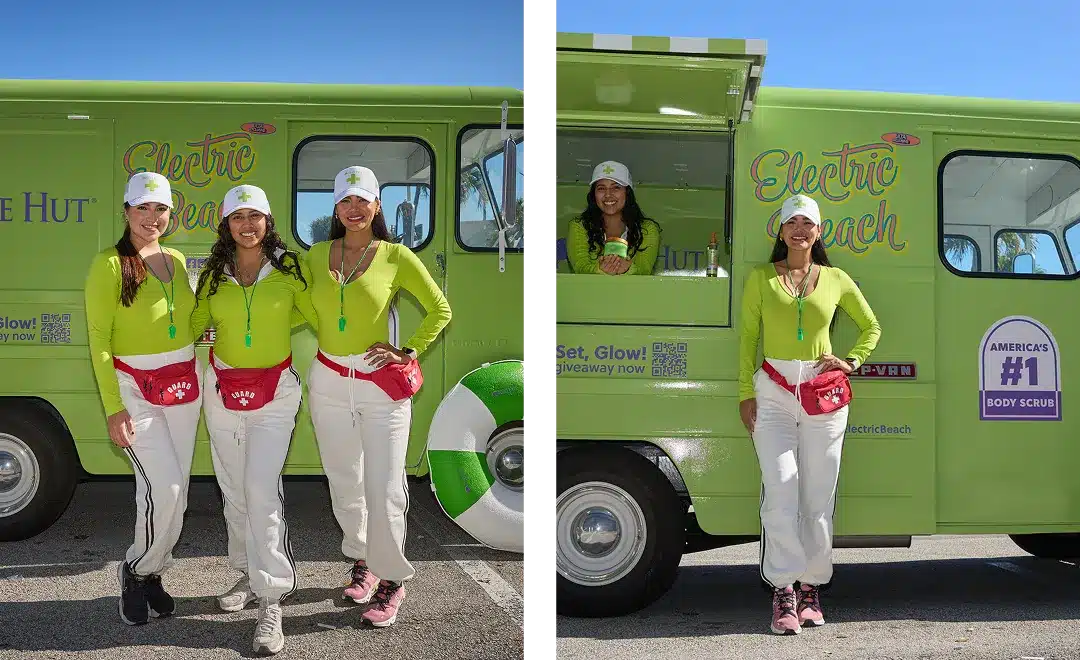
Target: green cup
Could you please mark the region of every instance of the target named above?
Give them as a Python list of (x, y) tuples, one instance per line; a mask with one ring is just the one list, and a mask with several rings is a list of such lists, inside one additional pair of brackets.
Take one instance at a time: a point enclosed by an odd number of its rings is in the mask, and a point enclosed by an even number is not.
[(604, 247), (604, 256), (615, 255), (624, 258), (628, 258), (628, 242), (620, 237), (614, 237), (612, 238), (608, 238)]

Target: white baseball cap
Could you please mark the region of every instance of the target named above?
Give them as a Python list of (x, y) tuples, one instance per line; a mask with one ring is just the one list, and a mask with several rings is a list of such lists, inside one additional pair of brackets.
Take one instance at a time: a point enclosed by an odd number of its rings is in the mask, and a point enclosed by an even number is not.
[(125, 188), (124, 201), (131, 206), (136, 206), (150, 202), (162, 203), (172, 209), (173, 203), (170, 184), (166, 176), (153, 172), (139, 172), (130, 177)]
[(261, 188), (251, 185), (240, 185), (229, 190), (225, 196), (221, 209), (222, 218), (226, 218), (232, 213), (241, 209), (252, 209), (260, 212), (267, 216), (271, 214), (270, 205), (265, 193)]
[(809, 219), (816, 225), (820, 226), (821, 222), (820, 211), (818, 205), (815, 200), (805, 195), (798, 194), (788, 198), (783, 204), (781, 212), (781, 225), (786, 223), (796, 216), (802, 215)]
[(365, 167), (357, 166), (350, 166), (339, 172), (335, 177), (334, 196), (334, 205), (349, 195), (355, 195), (369, 202), (379, 199), (379, 183), (373, 171)]
[(633, 183), (631, 175), (627, 167), (621, 163), (614, 161), (603, 161), (594, 168), (590, 185), (601, 179), (609, 179), (620, 185), (627, 187), (632, 187)]

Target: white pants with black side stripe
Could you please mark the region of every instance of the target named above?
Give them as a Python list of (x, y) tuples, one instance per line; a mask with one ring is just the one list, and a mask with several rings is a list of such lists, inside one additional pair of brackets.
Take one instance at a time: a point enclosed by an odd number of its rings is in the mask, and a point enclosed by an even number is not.
[[(833, 517), (843, 441), (850, 406), (823, 415), (808, 415), (794, 395), (770, 379), (769, 375), (760, 369), (754, 375), (757, 415), (753, 438), (762, 474), (761, 525), (761, 576), (772, 587), (784, 587), (797, 581), (820, 586), (832, 580), (832, 558)], [(768, 359), (769, 363), (792, 385), (809, 380), (819, 374), (813, 361), (783, 360)]]
[[(342, 376), (315, 358), (309, 372), (309, 405), (324, 470), (328, 478), (334, 514), (343, 532), (342, 553), (353, 560), (364, 559), (373, 573), (383, 579), (403, 583), (416, 573), (404, 554), (409, 496), (405, 470), (411, 420), (412, 400), (394, 401), (373, 382)], [(373, 369), (360, 355), (338, 356), (323, 353), (335, 363), (369, 374)]]
[[(288, 527), (284, 514), (284, 499), (281, 474), (289, 449), (302, 394), (299, 376), (291, 366), (280, 374), (274, 399), (255, 411), (234, 411), (225, 408), (217, 388), (217, 378), (212, 366), (207, 366), (205, 378), (207, 384), (204, 405), (216, 478), (223, 495), (223, 505), (228, 537), (229, 566), (248, 575), (252, 591), (260, 598), (282, 599), (296, 590), (296, 574)], [(229, 368), (215, 356), (219, 368)]]
[[(188, 403), (170, 406), (159, 406), (147, 402), (133, 376), (117, 369), (120, 397), (134, 425), (134, 441), (124, 450), (132, 464), (135, 478), (136, 517), (134, 541), (127, 551), (126, 559), (135, 575), (163, 574), (173, 563), (172, 551), (180, 536), (187, 504), (188, 487), (200, 409), (198, 397)], [(116, 356), (123, 362), (137, 369), (150, 370), (189, 360), (194, 356), (194, 345), (166, 353), (146, 355)], [(204, 385), (200, 377), (200, 392)]]

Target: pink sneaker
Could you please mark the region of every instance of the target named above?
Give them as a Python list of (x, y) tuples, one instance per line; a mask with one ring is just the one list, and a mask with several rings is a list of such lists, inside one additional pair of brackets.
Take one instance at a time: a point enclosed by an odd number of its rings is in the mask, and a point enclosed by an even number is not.
[(820, 592), (818, 587), (814, 585), (802, 584), (800, 587), (798, 607), (798, 615), (799, 621), (802, 626), (820, 626), (824, 624), (823, 612), (820, 600)]
[(365, 604), (369, 602), (376, 591), (380, 579), (369, 571), (365, 560), (357, 560), (352, 569), (350, 583), (343, 592), (343, 599), (347, 602), (351, 602), (359, 604)]
[(787, 635), (799, 634), (801, 630), (796, 612), (796, 595), (793, 587), (789, 586), (782, 589), (777, 588), (773, 589), (771, 630), (774, 634)]
[(384, 627), (392, 625), (395, 621), (401, 603), (405, 596), (405, 590), (402, 584), (383, 580), (379, 582), (378, 589), (374, 596), (374, 605), (362, 614), (362, 619), (377, 627)]

